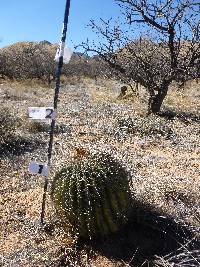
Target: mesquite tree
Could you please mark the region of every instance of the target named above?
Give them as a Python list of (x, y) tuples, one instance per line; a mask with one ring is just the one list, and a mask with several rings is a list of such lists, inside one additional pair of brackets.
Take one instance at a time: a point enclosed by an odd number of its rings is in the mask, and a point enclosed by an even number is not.
[(200, 1), (192, 0), (114, 0), (121, 7), (121, 17), (115, 22), (111, 19), (107, 21), (101, 19), (101, 23), (97, 23), (93, 20), (90, 21), (90, 26), (100, 38), (100, 43), (95, 43), (85, 42), (81, 45), (86, 51), (98, 54), (100, 58), (104, 60), (112, 71), (114, 76), (128, 83), (134, 82), (139, 83), (146, 88), (149, 95), (149, 112), (158, 113), (167, 94), (169, 86), (173, 80), (180, 81), (184, 81), (195, 78), (200, 77), (199, 64), (200, 66)]

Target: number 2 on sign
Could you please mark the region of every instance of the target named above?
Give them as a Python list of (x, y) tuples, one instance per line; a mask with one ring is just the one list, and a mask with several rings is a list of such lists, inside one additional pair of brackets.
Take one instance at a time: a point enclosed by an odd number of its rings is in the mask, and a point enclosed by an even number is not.
[(46, 111), (46, 117), (44, 118), (49, 119), (53, 119), (54, 115), (54, 110), (49, 108), (47, 108)]

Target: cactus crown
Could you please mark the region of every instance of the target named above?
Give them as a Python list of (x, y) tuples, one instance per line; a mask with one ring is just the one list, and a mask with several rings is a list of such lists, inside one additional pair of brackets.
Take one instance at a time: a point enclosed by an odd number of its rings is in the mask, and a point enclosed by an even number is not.
[(76, 229), (81, 237), (86, 238), (96, 236), (105, 236), (113, 232), (116, 232), (125, 220), (130, 204), (130, 196), (128, 174), (126, 170), (121, 166), (119, 162), (114, 159), (109, 155), (104, 153), (98, 153), (96, 154), (79, 157), (72, 161), (68, 166), (63, 168), (55, 175), (52, 186), (52, 197), (59, 214), (65, 221), (69, 221)]

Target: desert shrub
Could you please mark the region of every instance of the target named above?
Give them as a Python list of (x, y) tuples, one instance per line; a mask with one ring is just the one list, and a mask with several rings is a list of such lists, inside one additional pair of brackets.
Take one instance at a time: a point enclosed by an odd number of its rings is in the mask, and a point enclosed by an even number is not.
[[(50, 85), (52, 81), (55, 81), (56, 65), (57, 64), (54, 59), (57, 48), (57, 45), (49, 43), (48, 41), (42, 41), (40, 42), (19, 42), (0, 49), (0, 75), (11, 79), (22, 80), (39, 80)], [(62, 72), (63, 74), (62, 78), (65, 77), (72, 79), (69, 77), (75, 77), (72, 82), (75, 84), (77, 83), (77, 77), (81, 77), (84, 76), (93, 78), (100, 75), (104, 69), (102, 66), (102, 62), (100, 62), (94, 58), (90, 58), (80, 53), (73, 53), (72, 58), (68, 64), (64, 64)]]
[(0, 49), (0, 57), (2, 60), (0, 71), (1, 74), (8, 77), (8, 78), (20, 80), (31, 79), (39, 79), (49, 83), (55, 78), (55, 68), (56, 64), (54, 60), (56, 50), (56, 46), (51, 44), (48, 42), (20, 42)]
[(124, 131), (128, 134), (137, 134), (143, 137), (144, 136), (151, 136), (169, 138), (175, 134), (173, 128), (168, 121), (162, 118), (154, 116), (150, 116), (152, 117), (139, 117), (135, 118), (119, 119), (117, 122), (117, 131)]
[(29, 132), (34, 133), (43, 132), (47, 132), (47, 134), (50, 130), (50, 124), (45, 123), (47, 122), (34, 121), (30, 121), (28, 125), (28, 128)]
[[(30, 121), (28, 124), (28, 128), (29, 132), (33, 133), (37, 133), (41, 132), (50, 133), (51, 128), (51, 124), (50, 122), (40, 121)], [(60, 124), (56, 124), (54, 128), (54, 132), (55, 134), (59, 134), (68, 133), (70, 136), (71, 132), (71, 128), (67, 125), (62, 123)]]
[(107, 154), (99, 153), (93, 154), (89, 154), (82, 151), (81, 153), (82, 157), (75, 158), (68, 166), (64, 167), (55, 175), (52, 186), (52, 198), (59, 215), (63, 222), (69, 222), (75, 229), (80, 237), (84, 238), (93, 237), (99, 237), (106, 236), (117, 231), (126, 220), (130, 206), (131, 198), (129, 187), (128, 173), (120, 164), (120, 163)]
[(16, 130), (16, 129), (20, 124), (20, 123), (19, 119), (14, 116), (10, 111), (8, 108), (1, 107), (0, 110), (0, 115), (1, 113), (0, 120), (0, 145), (1, 145), (9, 141), (9, 140), (14, 134)]

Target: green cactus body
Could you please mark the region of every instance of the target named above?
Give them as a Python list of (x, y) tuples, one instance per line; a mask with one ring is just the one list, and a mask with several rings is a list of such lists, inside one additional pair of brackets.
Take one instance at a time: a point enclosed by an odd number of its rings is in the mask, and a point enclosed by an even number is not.
[(89, 156), (72, 161), (67, 167), (63, 168), (55, 175), (52, 186), (52, 198), (59, 215), (61, 216), (61, 219), (72, 224), (76, 229), (81, 237), (85, 238), (92, 237), (106, 236), (117, 231), (125, 221), (130, 207), (131, 198), (129, 188), (128, 173), (119, 163), (108, 155), (103, 153), (101, 154), (89, 155)]

